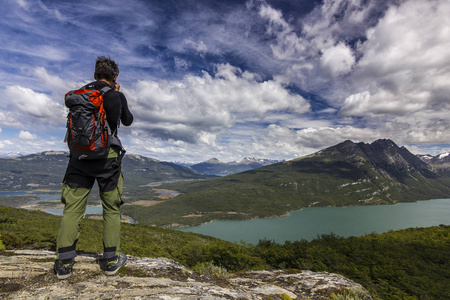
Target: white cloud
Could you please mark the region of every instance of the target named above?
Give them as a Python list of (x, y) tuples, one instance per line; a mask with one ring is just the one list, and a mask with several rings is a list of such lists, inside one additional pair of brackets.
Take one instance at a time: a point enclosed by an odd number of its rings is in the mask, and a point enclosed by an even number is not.
[(397, 136), (397, 141), (405, 144), (416, 143), (443, 143), (448, 142), (450, 135), (447, 134), (450, 122), (450, 116), (446, 112), (450, 107), (449, 97), (450, 93), (450, 41), (449, 37), (450, 31), (450, 1), (425, 1), (409, 0), (398, 6), (392, 6), (378, 24), (367, 31), (367, 40), (358, 48), (362, 55), (353, 73), (349, 76), (348, 87), (355, 92), (344, 99), (339, 115), (344, 116), (358, 116), (378, 127), (381, 132)]
[[(134, 1), (124, 6), (115, 0), (101, 8), (87, 1), (81, 6), (66, 2), (56, 2), (51, 7), (41, 2), (18, 0), (6, 3), (8, 12), (0, 22), (0, 46), (6, 57), (0, 64), (0, 81), (4, 84), (0, 91), (0, 123), (4, 137), (10, 128), (23, 130), (23, 135), (39, 132), (35, 126), (45, 126), (49, 130), (63, 131), (66, 114), (62, 99), (64, 93), (84, 84), (76, 81), (91, 76), (95, 55), (109, 54), (120, 63), (124, 90), (136, 119), (131, 128), (121, 127), (120, 134), (131, 152), (153, 154), (161, 158), (216, 156), (225, 161), (248, 155), (278, 158), (306, 154), (346, 139), (369, 142), (379, 137), (390, 138), (401, 144), (422, 143), (448, 143), (450, 123), (448, 112), (450, 108), (450, 43), (450, 2), (446, 0), (324, 0), (306, 15), (292, 10), (283, 14), (279, 1), (247, 1), (246, 5), (225, 4), (220, 11), (216, 7), (204, 5), (168, 11), (172, 6), (154, 1)], [(35, 140), (13, 140), (21, 145), (35, 149), (46, 147), (39, 138)], [(305, 99), (290, 91), (292, 87), (308, 92), (313, 110)], [(81, 36), (89, 42), (89, 46), (79, 50), (71, 43)], [(106, 15), (113, 22), (117, 17), (122, 21), (113, 26), (103, 20)], [(304, 7), (294, 1), (289, 5)], [(94, 34), (91, 29), (92, 25), (98, 29)], [(244, 69), (232, 67), (238, 64)]]
[(37, 137), (37, 135), (33, 134), (28, 131), (25, 131), (21, 130), (18, 136), (19, 139), (24, 140), (35, 140)]
[(369, 114), (394, 115), (402, 115), (414, 112), (417, 112), (426, 108), (426, 102), (422, 101), (414, 101), (414, 99), (403, 98), (399, 99), (394, 95), (388, 91), (380, 90), (377, 94), (372, 96), (368, 91), (352, 95), (345, 99), (344, 103), (340, 111), (340, 115), (345, 116), (366, 116)]
[(15, 119), (14, 123), (18, 123), (22, 124), (22, 127), (29, 126), (45, 126), (49, 124), (56, 126), (60, 126), (61, 124), (65, 124), (65, 110), (61, 104), (52, 100), (48, 95), (31, 90), (31, 89), (15, 85), (17, 86), (7, 86), (4, 91), (2, 96), (5, 100), (0, 107), (5, 107), (6, 115), (10, 119)]
[(353, 54), (351, 49), (346, 45), (341, 42), (335, 46), (325, 49), (320, 59), (321, 69), (331, 77), (335, 78), (339, 76), (344, 75), (350, 72), (355, 62), (355, 58)]
[[(268, 21), (267, 28), (267, 33), (275, 38), (271, 45), (275, 58), (295, 62), (297, 71), (309, 75), (314, 75), (313, 68), (322, 67), (334, 77), (338, 75), (344, 75), (350, 71), (355, 62), (355, 54), (346, 42), (355, 38), (360, 38), (364, 36), (364, 30), (368, 25), (367, 19), (374, 7), (374, 0), (368, 3), (358, 0), (325, 0), (323, 4), (318, 6), (307, 16), (301, 22), (301, 31), (295, 26), (287, 22), (280, 11), (263, 2), (260, 7), (259, 13), (262, 18)], [(301, 78), (301, 74), (295, 74)]]
[(28, 6), (28, 4), (26, 0), (15, 0), (15, 1), (19, 6), (23, 8), (27, 8)]
[[(393, 6), (379, 22), (376, 27), (370, 29), (367, 33), (367, 41), (359, 47), (363, 55), (350, 79), (355, 89), (367, 88), (371, 95), (369, 99), (358, 102), (353, 100), (353, 107), (360, 106), (356, 110), (359, 114), (370, 113), (379, 110), (375, 107), (386, 106), (384, 113), (389, 114), (400, 115), (419, 111), (425, 108), (434, 106), (438, 109), (448, 106), (448, 102), (443, 95), (450, 93), (450, 78), (449, 74), (450, 54), (448, 50), (450, 46), (450, 21), (448, 17), (450, 13), (450, 1), (424, 1), (410, 0), (398, 7)], [(357, 97), (349, 96), (344, 105), (344, 112), (349, 99)], [(388, 109), (393, 106), (392, 110)]]
[[(400, 1), (398, 5), (388, 1), (383, 2), (354, 0), (325, 0), (303, 19), (287, 21), (280, 12), (263, 1), (259, 11), (261, 17), (267, 21), (267, 34), (272, 35), (271, 45), (274, 57), (281, 62), (289, 61), (283, 72), (275, 76), (280, 81), (297, 83), (305, 90), (320, 94), (334, 107), (338, 107), (340, 119), (335, 123), (356, 122), (350, 117), (357, 117), (361, 125), (376, 129), (379, 136), (393, 138), (402, 143), (431, 143), (444, 141), (447, 135), (442, 125), (450, 123), (450, 115), (440, 113), (449, 109), (450, 81), (450, 38), (450, 2), (445, 0), (420, 1), (416, 0)], [(294, 24), (302, 24), (301, 32)], [(341, 138), (353, 138), (349, 131), (347, 136)]]
[(175, 69), (179, 71), (187, 70), (189, 67), (189, 63), (185, 60), (178, 57), (174, 57), (174, 59)]
[(231, 128), (238, 122), (242, 123), (256, 120), (263, 121), (267, 115), (281, 111), (288, 111), (292, 114), (299, 115), (308, 112), (310, 107), (308, 102), (299, 95), (292, 94), (276, 81), (259, 81), (256, 74), (245, 72), (230, 65), (218, 65), (214, 77), (205, 72), (200, 76), (188, 75), (181, 81), (140, 81), (133, 91), (129, 91), (128, 96), (136, 113), (137, 122), (134, 126), (150, 133), (154, 136), (164, 139), (182, 140), (191, 143), (199, 143), (214, 144), (215, 135), (227, 128)]
[(191, 49), (197, 52), (201, 55), (204, 55), (208, 50), (208, 48), (203, 41), (195, 41), (189, 38), (190, 39), (184, 39), (182, 43), (182, 48), (189, 49), (189, 50)]
[(270, 125), (268, 128), (268, 135), (269, 140), (288, 148), (296, 147), (298, 149), (300, 154), (305, 155), (305, 149), (312, 150), (317, 150), (334, 145), (348, 139), (350, 139), (355, 142), (364, 142), (371, 141), (384, 137), (376, 130), (365, 128), (357, 128), (352, 126), (330, 127), (307, 128), (299, 130), (294, 130), (289, 128), (276, 125)]
[(52, 93), (61, 97), (70, 90), (76, 89), (82, 86), (82, 82), (72, 82), (64, 79), (56, 75), (53, 75), (48, 72), (46, 68), (42, 67), (38, 67), (33, 70), (33, 74), (40, 80), (43, 85), (49, 89)]
[[(2, 152), (4, 153), (13, 152), (10, 150), (14, 148), (14, 143), (9, 140), (0, 140), (0, 149), (2, 149)], [(13, 151), (17, 151), (17, 147), (16, 149)]]
[(33, 47), (29, 47), (29, 45), (25, 45), (20, 41), (10, 40), (0, 46), (0, 49), (13, 53), (25, 55), (31, 57), (35, 57), (41, 59), (43, 58), (52, 61), (60, 62), (68, 59), (69, 57), (68, 53), (64, 50), (59, 48), (48, 45), (34, 45)]
[(302, 61), (307, 55), (308, 43), (305, 43), (295, 32), (295, 31), (284, 19), (281, 12), (277, 10), (264, 2), (259, 9), (259, 13), (262, 18), (270, 22), (267, 27), (267, 34), (275, 37), (275, 42), (271, 44), (271, 48), (276, 59), (283, 60)]
[(382, 10), (386, 3), (379, 1), (349, 0), (324, 0), (322, 5), (318, 5), (303, 21), (303, 30), (305, 37), (319, 48), (322, 49), (335, 45), (338, 40), (348, 40), (349, 37), (360, 37), (364, 32), (364, 28), (371, 25), (370, 15), (378, 10)]

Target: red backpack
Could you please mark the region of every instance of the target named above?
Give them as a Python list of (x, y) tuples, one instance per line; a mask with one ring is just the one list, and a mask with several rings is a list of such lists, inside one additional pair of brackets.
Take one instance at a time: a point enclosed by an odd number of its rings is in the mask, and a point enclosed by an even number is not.
[(99, 90), (81, 89), (70, 91), (65, 95), (65, 104), (70, 110), (67, 117), (67, 131), (65, 140), (68, 144), (71, 156), (80, 159), (91, 159), (106, 158), (113, 138), (110, 127), (108, 124), (105, 111), (103, 105), (103, 95), (111, 89), (107, 86)]

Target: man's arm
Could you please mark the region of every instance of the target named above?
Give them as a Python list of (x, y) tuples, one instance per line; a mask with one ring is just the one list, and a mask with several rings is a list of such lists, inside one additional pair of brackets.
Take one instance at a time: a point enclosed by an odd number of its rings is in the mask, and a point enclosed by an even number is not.
[(132, 123), (134, 118), (132, 113), (129, 111), (127, 102), (126, 98), (123, 93), (119, 92), (118, 93), (120, 97), (121, 103), (122, 112), (121, 110), (121, 123), (125, 126), (130, 126)]

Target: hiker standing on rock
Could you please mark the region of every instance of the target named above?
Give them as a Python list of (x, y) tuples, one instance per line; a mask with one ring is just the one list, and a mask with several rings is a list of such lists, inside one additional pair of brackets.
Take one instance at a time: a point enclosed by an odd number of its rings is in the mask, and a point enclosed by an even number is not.
[(94, 75), (95, 81), (84, 86), (80, 90), (72, 91), (66, 94), (65, 103), (70, 110), (68, 117), (67, 134), (66, 138), (70, 151), (70, 158), (63, 181), (61, 200), (65, 206), (57, 240), (57, 257), (54, 267), (54, 271), (59, 279), (65, 279), (70, 276), (75, 260), (80, 223), (85, 213), (87, 198), (96, 179), (99, 188), (103, 211), (103, 241), (104, 251), (101, 256), (100, 265), (107, 275), (113, 275), (127, 262), (127, 256), (120, 252), (120, 228), (121, 222), (120, 207), (123, 203), (121, 197), (123, 186), (123, 179), (121, 169), (121, 161), (125, 152), (117, 136), (117, 129), (120, 123), (128, 127), (133, 121), (133, 116), (129, 110), (126, 98), (120, 91), (120, 85), (116, 82), (119, 72), (117, 64), (109, 58), (99, 56), (96, 61)]

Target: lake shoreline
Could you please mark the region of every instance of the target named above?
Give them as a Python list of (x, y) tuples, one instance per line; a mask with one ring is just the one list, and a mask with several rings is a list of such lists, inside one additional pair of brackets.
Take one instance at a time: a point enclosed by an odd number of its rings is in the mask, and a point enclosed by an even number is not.
[[(425, 199), (423, 200), (418, 200), (406, 201), (391, 203), (370, 204), (354, 205), (327, 205), (329, 206), (312, 205), (306, 206), (301, 208), (288, 211), (280, 215), (276, 215), (263, 217), (254, 217), (241, 219), (237, 220), (229, 219), (213, 219), (206, 222), (199, 223), (198, 225), (185, 225), (176, 223), (170, 224), (162, 227), (172, 229), (177, 229), (203, 226), (210, 223), (220, 221), (227, 222), (244, 221), (248, 221), (262, 219), (260, 220), (269, 219), (287, 217), (293, 212), (301, 211), (301, 210), (309, 208), (329, 208), (352, 207), (358, 207), (385, 206), (385, 205), (389, 206), (393, 206), (404, 203), (416, 203), (421, 201), (425, 201), (440, 200), (438, 199)], [(192, 215), (192, 217), (200, 217), (203, 215)], [(446, 197), (441, 199), (447, 199)]]
[[(298, 210), (291, 211), (281, 217), (255, 218), (244, 220), (215, 220), (207, 222), (200, 226), (179, 227), (173, 229), (198, 233), (207, 235), (233, 242), (243, 240), (247, 243), (255, 243), (262, 239), (272, 239), (278, 242), (292, 241), (304, 239), (311, 240), (322, 234), (335, 234), (343, 237), (385, 232), (391, 230), (396, 230), (414, 227), (426, 227), (442, 225), (450, 225), (450, 198), (421, 200), (391, 204), (379, 205), (351, 206), (306, 207)], [(437, 215), (440, 220), (435, 220)], [(440, 205), (444, 207), (436, 209)]]

